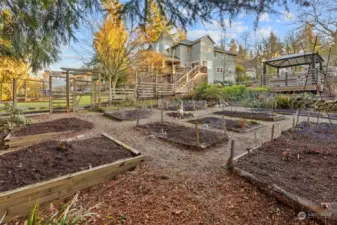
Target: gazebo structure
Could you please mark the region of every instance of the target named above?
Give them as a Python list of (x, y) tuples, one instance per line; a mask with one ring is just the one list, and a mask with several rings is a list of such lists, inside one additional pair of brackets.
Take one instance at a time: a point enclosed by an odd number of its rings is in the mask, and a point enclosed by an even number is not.
[[(317, 53), (298, 53), (296, 54), (286, 55), (263, 62), (263, 75), (261, 78), (261, 85), (272, 87), (271, 88), (273, 92), (293, 92), (314, 91), (312, 92), (322, 91), (323, 86), (324, 82), (323, 69), (323, 65), (324, 59)], [(286, 68), (293, 67), (302, 66), (307, 64), (308, 69), (304, 71), (291, 73), (285, 72), (281, 72), (281, 69)], [(267, 74), (267, 66), (269, 66), (277, 69), (277, 74)]]

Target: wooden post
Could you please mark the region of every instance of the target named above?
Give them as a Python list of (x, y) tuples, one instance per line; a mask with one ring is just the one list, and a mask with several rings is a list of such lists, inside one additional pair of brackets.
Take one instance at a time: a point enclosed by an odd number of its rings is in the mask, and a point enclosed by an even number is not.
[(254, 135), (254, 142), (256, 145), (257, 141), (257, 134), (255, 130)]
[(25, 102), (26, 100), (28, 95), (27, 94), (27, 80), (24, 80), (24, 88)]
[(163, 107), (161, 107), (161, 123), (163, 123), (163, 119), (164, 115), (163, 111)]
[(49, 76), (49, 110), (51, 114), (53, 111), (53, 102), (52, 87), (52, 76)]
[(308, 111), (308, 114), (307, 123), (310, 123), (310, 113), (312, 112)]
[(196, 110), (196, 104), (194, 99), (193, 101), (193, 108), (195, 112)]
[(76, 112), (77, 108), (77, 85), (75, 77), (73, 80), (73, 89), (72, 102), (73, 102), (72, 104), (73, 108), (73, 112)]
[(288, 86), (288, 72), (286, 72), (285, 75), (285, 86)]
[(271, 141), (275, 140), (274, 139), (275, 125), (275, 124), (272, 125), (271, 134)]
[(13, 78), (13, 106), (16, 106), (17, 100), (17, 79), (15, 78)]
[(205, 99), (204, 104), (204, 108), (206, 111), (207, 107), (207, 101)]
[(229, 148), (230, 154), (230, 155), (227, 161), (226, 165), (227, 169), (231, 172), (233, 172), (234, 168), (234, 166), (233, 162), (235, 151), (234, 153), (235, 142), (234, 140), (230, 140)]
[(296, 118), (295, 114), (293, 114), (293, 130), (295, 127), (295, 118)]
[(262, 86), (266, 85), (266, 63), (263, 63), (263, 74), (261, 78), (261, 84)]
[(157, 98), (157, 92), (158, 78), (157, 73), (155, 73), (155, 80), (154, 93), (155, 98)]
[(280, 76), (279, 69), (278, 67), (277, 69), (277, 77), (279, 77)]
[(94, 109), (95, 107), (96, 99), (95, 95), (95, 91), (96, 81), (91, 81), (91, 94), (90, 98), (91, 104), (91, 108)]
[(99, 72), (98, 79), (98, 108), (101, 108), (101, 75)]
[[(226, 120), (223, 118), (224, 119), (224, 134), (226, 135), (227, 134)], [(224, 116), (223, 116), (224, 117)]]
[(46, 96), (45, 89), (45, 80), (44, 82), (43, 80), (42, 85), (43, 93), (42, 91), (43, 95), (41, 96), (45, 97)]
[(199, 134), (198, 123), (195, 123), (195, 129), (196, 135), (197, 147), (200, 147), (200, 139)]
[(136, 126), (138, 127), (140, 122), (140, 118), (138, 117), (140, 117), (139, 113), (140, 115), (140, 110), (138, 110), (137, 113), (137, 119)]
[(70, 85), (69, 76), (69, 72), (67, 69), (66, 74), (66, 110), (68, 114), (70, 110)]

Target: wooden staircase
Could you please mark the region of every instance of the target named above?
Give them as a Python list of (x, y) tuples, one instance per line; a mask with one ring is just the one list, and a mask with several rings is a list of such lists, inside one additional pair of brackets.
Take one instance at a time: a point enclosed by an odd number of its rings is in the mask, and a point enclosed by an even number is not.
[(160, 97), (167, 96), (181, 95), (185, 95), (192, 90), (193, 86), (193, 83), (198, 76), (198, 75), (202, 74), (200, 65), (197, 65), (182, 76), (179, 79), (172, 83), (159, 83), (141, 82), (137, 84), (137, 98), (143, 99), (147, 99)]

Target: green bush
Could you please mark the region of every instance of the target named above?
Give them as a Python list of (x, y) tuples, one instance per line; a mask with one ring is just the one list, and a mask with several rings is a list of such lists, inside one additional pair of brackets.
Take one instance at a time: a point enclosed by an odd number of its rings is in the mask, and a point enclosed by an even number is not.
[(288, 109), (292, 107), (292, 102), (291, 98), (287, 95), (279, 95), (275, 97), (274, 102), (275, 108), (284, 109)]
[(247, 87), (243, 85), (233, 85), (235, 86), (223, 87), (222, 90), (223, 94), (229, 99), (227, 100), (237, 101), (241, 100), (247, 97), (248, 93), (247, 91)]
[(201, 99), (209, 101), (220, 101), (226, 99), (226, 97), (221, 88), (215, 85), (209, 85), (208, 87), (204, 89), (202, 94), (201, 95)]

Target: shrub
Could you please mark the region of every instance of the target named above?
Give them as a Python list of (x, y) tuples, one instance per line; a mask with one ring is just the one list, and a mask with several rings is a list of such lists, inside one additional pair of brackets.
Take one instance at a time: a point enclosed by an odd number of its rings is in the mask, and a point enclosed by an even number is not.
[(221, 89), (221, 88), (215, 85), (211, 85), (204, 89), (202, 94), (201, 95), (202, 99), (209, 101), (220, 101), (224, 99), (225, 99), (225, 95)]
[(2, 107), (0, 107), (0, 111), (9, 113), (10, 115), (10, 117), (7, 122), (7, 127), (10, 131), (11, 130), (16, 126), (18, 126), (25, 125), (31, 123), (31, 120), (26, 118), (23, 114), (22, 116), (22, 110), (14, 105), (13, 104), (5, 103), (6, 104)]
[(291, 98), (287, 95), (279, 95), (275, 97), (274, 102), (275, 108), (284, 109), (286, 109), (291, 108), (292, 104), (292, 102)]
[(229, 99), (228, 100), (236, 101), (241, 100), (247, 97), (247, 87), (243, 85), (234, 85), (236, 86), (223, 87), (222, 89), (224, 96), (225, 96)]

